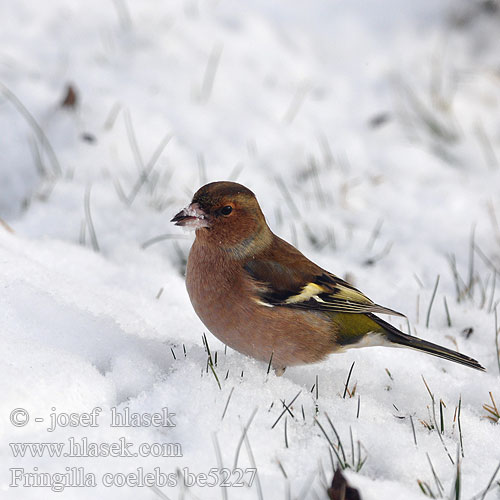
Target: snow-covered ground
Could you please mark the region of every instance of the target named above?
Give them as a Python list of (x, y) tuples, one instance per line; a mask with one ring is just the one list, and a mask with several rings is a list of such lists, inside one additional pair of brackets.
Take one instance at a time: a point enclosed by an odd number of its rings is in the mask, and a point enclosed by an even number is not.
[[(349, 466), (345, 474), (366, 500), (452, 496), (459, 462), (461, 498), (500, 498), (499, 474), (486, 490), (500, 461), (500, 428), (484, 405), (500, 404), (499, 364), (495, 338), (495, 308), (500, 313), (500, 15), (495, 2), (332, 1), (128, 0), (1, 1), (0, 5), (0, 219), (0, 288), (1, 498), (200, 499), (324, 499), (333, 473), (330, 446), (315, 417), (335, 446), (339, 443), (328, 420), (334, 425), (343, 446), (337, 453)], [(477, 358), (488, 370), (485, 374), (415, 352), (378, 348), (349, 351), (317, 365), (291, 368), (279, 379), (265, 365), (227, 349), (205, 329), (192, 310), (182, 277), (191, 237), (168, 222), (204, 182), (234, 178), (254, 190), (273, 230), (322, 266), (351, 281), (378, 303), (407, 313), (409, 321), (393, 320), (399, 328)], [(164, 456), (86, 457), (20, 456), (9, 443), (64, 443), (67, 454), (69, 438), (97, 443), (132, 443), (130, 451), (150, 455), (164, 442)], [(258, 469), (252, 487), (183, 487), (183, 476), (222, 468)], [(111, 409), (141, 414), (168, 411), (167, 426), (110, 427)], [(104, 476), (115, 483), (155, 470), (171, 477), (166, 487), (103, 486)], [(41, 473), (67, 473), (65, 482), (78, 482), (84, 471), (97, 486), (64, 488), (27, 487), (43, 480)], [(51, 413), (95, 416), (102, 409), (92, 428), (84, 419), (50, 432)], [(76, 108), (60, 107), (69, 84), (78, 92)], [(206, 335), (216, 367), (208, 368), (202, 334)], [(439, 281), (433, 304), (429, 307), (438, 275)], [(347, 393), (344, 385), (354, 362)]]

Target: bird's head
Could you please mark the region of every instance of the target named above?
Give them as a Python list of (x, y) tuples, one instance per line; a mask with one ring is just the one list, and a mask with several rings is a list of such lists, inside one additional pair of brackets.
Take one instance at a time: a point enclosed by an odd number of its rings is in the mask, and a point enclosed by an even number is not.
[(175, 215), (171, 221), (180, 226), (195, 229), (197, 236), (207, 242), (229, 250), (233, 249), (239, 254), (258, 243), (262, 244), (269, 239), (270, 232), (254, 193), (244, 186), (235, 182), (223, 181), (210, 183), (202, 187), (194, 194), (191, 204)]

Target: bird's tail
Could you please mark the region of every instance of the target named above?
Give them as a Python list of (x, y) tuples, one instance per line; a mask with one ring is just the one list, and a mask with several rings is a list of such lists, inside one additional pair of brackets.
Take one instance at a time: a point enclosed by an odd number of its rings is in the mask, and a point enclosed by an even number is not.
[(482, 371), (486, 371), (484, 367), (479, 364), (475, 359), (430, 342), (403, 333), (385, 321), (375, 315), (369, 314), (369, 317), (382, 328), (384, 335), (389, 342), (398, 346), (402, 346), (426, 352), (432, 355), (445, 359)]

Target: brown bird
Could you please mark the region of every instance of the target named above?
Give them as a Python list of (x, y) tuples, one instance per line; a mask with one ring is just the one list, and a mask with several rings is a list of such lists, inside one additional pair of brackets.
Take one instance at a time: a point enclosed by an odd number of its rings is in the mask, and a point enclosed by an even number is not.
[(288, 366), (317, 362), (334, 352), (341, 352), (348, 348), (380, 345), (409, 347), (480, 370), (485, 370), (476, 360), (446, 348), (403, 333), (374, 314), (403, 315), (373, 302), (353, 286), (312, 262), (294, 247), (274, 234), (268, 226), (255, 196), (248, 188), (233, 182), (214, 182), (201, 187), (195, 194), (190, 205), (178, 213), (172, 220), (177, 225), (196, 229), (196, 237), (190, 252), (187, 265), (186, 282), (188, 293), (196, 313), (208, 329), (225, 344), (242, 353), (271, 364), (278, 375)]

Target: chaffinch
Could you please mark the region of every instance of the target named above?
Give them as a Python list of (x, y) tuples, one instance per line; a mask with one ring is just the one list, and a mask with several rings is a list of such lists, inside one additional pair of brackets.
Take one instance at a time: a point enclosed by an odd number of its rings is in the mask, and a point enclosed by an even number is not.
[(190, 205), (174, 216), (172, 220), (176, 225), (196, 229), (196, 236), (187, 261), (186, 283), (189, 296), (195, 311), (207, 328), (224, 343), (240, 352), (266, 362), (270, 362), (278, 375), (288, 366), (310, 363), (322, 360), (330, 353), (343, 351), (348, 348), (380, 345), (409, 347), (480, 370), (485, 370), (476, 360), (443, 347), (403, 333), (374, 314), (403, 315), (373, 302), (350, 284), (316, 265), (294, 247), (274, 234), (268, 226), (255, 196), (248, 188), (233, 182), (214, 182), (201, 187), (195, 194)]

